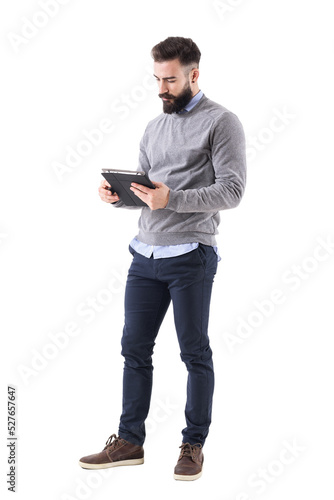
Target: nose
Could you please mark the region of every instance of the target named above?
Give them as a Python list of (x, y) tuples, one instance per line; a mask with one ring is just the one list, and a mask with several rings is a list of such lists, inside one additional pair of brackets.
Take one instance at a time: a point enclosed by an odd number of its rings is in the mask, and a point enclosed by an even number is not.
[(160, 80), (160, 82), (158, 82), (159, 94), (169, 93), (168, 92), (168, 87), (167, 83), (164, 80)]

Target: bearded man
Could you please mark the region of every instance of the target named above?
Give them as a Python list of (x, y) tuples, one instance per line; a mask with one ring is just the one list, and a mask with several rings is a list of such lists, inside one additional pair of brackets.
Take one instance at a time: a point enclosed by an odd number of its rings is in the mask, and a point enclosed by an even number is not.
[[(124, 357), (123, 386), (123, 406), (117, 435), (112, 434), (101, 452), (81, 458), (80, 467), (91, 469), (140, 464), (144, 462), (145, 421), (149, 412), (152, 387), (152, 353), (158, 332), (171, 301), (173, 306), (175, 326), (182, 360), (185, 364), (188, 374), (185, 414), (186, 427), (182, 431), (181, 451), (173, 473), (176, 480), (196, 480), (202, 475), (203, 449), (211, 424), (214, 372), (208, 329), (209, 313), (212, 287), (219, 257), (216, 239), (221, 211), (237, 207), (243, 195), (246, 179), (245, 138), (242, 126), (236, 115), (221, 105), (210, 100), (199, 88), (199, 65), (201, 54), (196, 44), (189, 38), (170, 37), (153, 47), (154, 72), (163, 106), (163, 112), (149, 123), (141, 140), (138, 169), (148, 174), (156, 189), (133, 183), (131, 189), (148, 206), (142, 207), (138, 225), (138, 233), (128, 246), (133, 258), (128, 275), (125, 294), (125, 321), (122, 339), (122, 353)], [(111, 192), (108, 182), (103, 180), (99, 188), (100, 199), (116, 208), (128, 208), (116, 194)]]

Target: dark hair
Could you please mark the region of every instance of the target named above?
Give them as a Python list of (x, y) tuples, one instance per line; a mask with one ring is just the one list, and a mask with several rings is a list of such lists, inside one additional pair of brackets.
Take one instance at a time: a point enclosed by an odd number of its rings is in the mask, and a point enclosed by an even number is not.
[(155, 62), (163, 62), (175, 59), (179, 59), (181, 66), (187, 66), (193, 64), (198, 67), (201, 57), (201, 53), (197, 45), (190, 38), (176, 37), (168, 37), (167, 39), (159, 43), (152, 48), (151, 54)]

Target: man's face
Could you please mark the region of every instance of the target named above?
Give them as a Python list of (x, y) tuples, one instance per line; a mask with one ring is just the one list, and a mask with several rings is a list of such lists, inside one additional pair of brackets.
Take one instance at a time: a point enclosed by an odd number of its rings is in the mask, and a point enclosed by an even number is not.
[(155, 62), (154, 65), (154, 75), (157, 81), (159, 90), (159, 96), (163, 101), (163, 111), (169, 114), (181, 111), (190, 101), (193, 96), (192, 90), (190, 86), (190, 75), (185, 73), (185, 68), (181, 66), (179, 59), (174, 59), (176, 60), (166, 61), (161, 63)]

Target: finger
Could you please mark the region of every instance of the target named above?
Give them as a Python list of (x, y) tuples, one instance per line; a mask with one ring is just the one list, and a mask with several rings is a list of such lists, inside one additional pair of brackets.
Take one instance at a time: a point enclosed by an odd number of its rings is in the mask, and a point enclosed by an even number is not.
[(118, 196), (111, 196), (113, 197), (103, 199), (104, 202), (109, 203), (114, 203), (118, 201), (119, 201), (119, 200)]
[(145, 201), (145, 199), (147, 195), (142, 192), (139, 190), (135, 188), (130, 187), (130, 190), (139, 198), (143, 201)]
[[(131, 182), (131, 186), (137, 190), (138, 190), (143, 193), (148, 194), (150, 192), (150, 188), (148, 188), (140, 184), (132, 183)], [(133, 191), (137, 194), (134, 190)]]
[(109, 199), (112, 195), (112, 193), (108, 190), (104, 188), (99, 191), (100, 196), (104, 199), (105, 198)]
[(101, 198), (104, 198), (106, 196), (110, 196), (111, 194), (111, 192), (105, 188), (99, 188), (98, 192)]
[(116, 194), (113, 188), (109, 185), (110, 186), (105, 186), (101, 188), (101, 191), (106, 194)]

